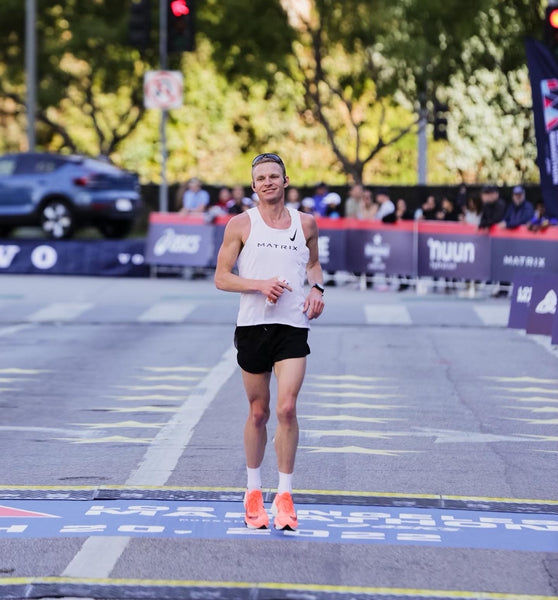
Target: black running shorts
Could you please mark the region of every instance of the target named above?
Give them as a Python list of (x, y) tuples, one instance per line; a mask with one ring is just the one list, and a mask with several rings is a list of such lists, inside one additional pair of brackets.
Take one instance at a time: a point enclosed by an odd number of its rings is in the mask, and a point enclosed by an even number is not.
[(247, 372), (257, 374), (271, 371), (275, 362), (290, 358), (296, 358), (305, 357), (311, 352), (307, 342), (308, 334), (308, 328), (300, 328), (282, 324), (262, 324), (251, 326), (237, 326), (235, 331), (234, 342), (237, 351), (237, 361), (240, 367)]

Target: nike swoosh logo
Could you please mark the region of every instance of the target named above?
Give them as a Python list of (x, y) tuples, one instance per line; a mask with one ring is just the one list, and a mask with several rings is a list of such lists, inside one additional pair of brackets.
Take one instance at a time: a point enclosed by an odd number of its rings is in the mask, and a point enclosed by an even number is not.
[(296, 229), (292, 237), (289, 237), (290, 241), (294, 242), (294, 241), (296, 237), (297, 231)]

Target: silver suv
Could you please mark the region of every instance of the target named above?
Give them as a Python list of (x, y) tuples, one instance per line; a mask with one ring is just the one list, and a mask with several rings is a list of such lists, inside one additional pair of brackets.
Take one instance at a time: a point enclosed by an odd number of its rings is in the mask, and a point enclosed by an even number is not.
[(45, 153), (20, 153), (0, 156), (0, 237), (5, 237), (17, 226), (40, 226), (50, 239), (68, 239), (81, 227), (93, 224), (106, 238), (122, 238), (130, 233), (141, 206), (140, 188), (137, 175), (121, 170), (105, 161), (79, 156), (68, 156)]

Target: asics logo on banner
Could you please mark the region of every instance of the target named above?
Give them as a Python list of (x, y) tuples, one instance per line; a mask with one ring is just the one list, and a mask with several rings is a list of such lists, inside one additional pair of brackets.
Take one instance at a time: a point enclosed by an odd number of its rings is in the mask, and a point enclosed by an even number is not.
[(295, 253), (298, 249), (298, 246), (287, 244), (279, 244), (267, 242), (258, 242), (257, 245), (258, 248), (267, 248), (280, 250), (295, 251)]
[(196, 254), (200, 251), (201, 243), (201, 235), (177, 234), (173, 228), (167, 228), (155, 243), (153, 250), (155, 256), (161, 256), (167, 253), (176, 254)]
[(540, 301), (535, 310), (536, 314), (556, 314), (556, 312), (558, 301), (558, 296), (554, 290), (549, 290), (543, 299)]

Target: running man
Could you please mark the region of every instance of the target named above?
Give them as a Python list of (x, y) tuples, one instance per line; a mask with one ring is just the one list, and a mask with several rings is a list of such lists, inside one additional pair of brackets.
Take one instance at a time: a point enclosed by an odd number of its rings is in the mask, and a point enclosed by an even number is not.
[[(256, 529), (269, 527), (269, 518), (264, 507), (260, 469), (264, 456), (267, 439), (267, 424), (270, 414), (270, 384), (272, 370), (277, 380), (277, 428), (274, 439), (279, 473), (278, 489), (272, 505), (275, 529), (294, 529), (299, 525), (292, 498), (292, 479), (299, 434), (296, 412), (297, 397), (303, 382), (306, 366), (306, 357), (310, 352), (307, 340), (310, 320), (319, 317), (323, 310), (323, 276), (318, 255), (318, 229), (314, 217), (285, 206), (285, 191), (289, 184), (284, 163), (277, 154), (265, 153), (257, 156), (252, 162), (252, 188), (259, 198), (258, 206), (232, 218), (226, 226), (223, 242), (218, 254), (215, 276), (216, 287), (221, 290), (241, 293), (234, 339), (245, 390), (249, 403), (249, 412), (244, 431), (244, 443), (247, 471), (247, 489), (244, 502), (246, 511), (245, 520), (247, 527)], [(305, 293), (306, 278), (310, 285), (309, 293)]]

